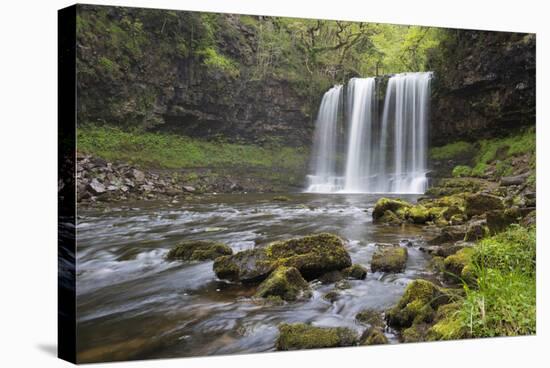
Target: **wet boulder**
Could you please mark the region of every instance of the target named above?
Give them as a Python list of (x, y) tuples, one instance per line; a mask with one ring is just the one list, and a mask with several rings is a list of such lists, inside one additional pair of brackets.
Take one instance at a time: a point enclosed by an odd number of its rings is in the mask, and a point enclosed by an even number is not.
[(449, 256), (445, 258), (444, 262), (445, 274), (446, 278), (450, 280), (466, 281), (471, 279), (471, 259), (474, 249), (470, 247), (467, 247), (460, 250), (454, 254)]
[(279, 297), (283, 300), (288, 301), (294, 301), (302, 297), (307, 297), (311, 295), (309, 285), (296, 268), (281, 266), (271, 273), (269, 277), (260, 284), (256, 293), (255, 296), (264, 298), (275, 297)]
[(367, 269), (364, 267), (358, 264), (353, 264), (353, 265), (342, 270), (342, 274), (343, 276), (348, 278), (360, 280), (364, 280), (366, 278), (367, 274)]
[(377, 345), (388, 344), (389, 342), (387, 338), (383, 332), (381, 328), (375, 327), (370, 327), (363, 333), (360, 339), (360, 345)]
[(343, 240), (334, 234), (322, 233), (303, 237), (274, 242), (263, 248), (257, 248), (232, 255), (218, 258), (214, 263), (214, 271), (219, 278), (245, 282), (258, 282), (263, 280), (274, 270), (280, 266), (295, 267), (306, 280), (312, 280), (326, 273), (337, 270), (341, 270), (352, 265), (351, 259), (344, 246)]
[(214, 260), (219, 257), (232, 254), (232, 249), (225, 244), (213, 241), (197, 240), (192, 240), (188, 241), (183, 241), (170, 250), (166, 256), (168, 260), (199, 261), (210, 260)]
[(463, 225), (454, 225), (450, 226), (447, 226), (440, 229), (439, 234), (438, 234), (426, 242), (430, 245), (439, 245), (447, 243), (459, 241), (463, 240), (466, 234), (467, 227)]
[(503, 231), (510, 225), (518, 222), (521, 216), (519, 209), (517, 207), (513, 207), (505, 210), (496, 210), (487, 212), (487, 225), (488, 229), (491, 234), (495, 234)]
[(381, 198), (376, 202), (372, 215), (374, 221), (381, 220), (384, 216), (388, 217), (390, 215), (385, 212), (389, 211), (398, 216), (398, 218), (403, 216), (400, 216), (404, 210), (409, 208), (413, 205), (405, 201), (399, 199)]
[(366, 325), (371, 327), (382, 328), (384, 327), (384, 322), (382, 318), (381, 313), (375, 310), (369, 309), (364, 309), (358, 313), (355, 317), (356, 321), (361, 324)]
[(389, 326), (397, 328), (407, 328), (412, 326), (412, 325), (431, 321), (435, 313), (434, 311), (438, 306), (449, 302), (449, 295), (441, 288), (428, 281), (419, 279), (412, 282), (407, 286), (404, 294), (396, 305), (386, 313), (386, 320)]
[(405, 268), (408, 257), (408, 253), (406, 247), (394, 246), (380, 246), (374, 253), (371, 260), (371, 272), (379, 272), (377, 271), (385, 272), (395, 272), (393, 273), (402, 272)]
[(465, 199), (465, 212), (468, 217), (478, 216), (484, 214), (489, 211), (495, 210), (499, 210), (504, 209), (503, 203), (500, 197), (485, 193), (477, 193), (467, 196)]
[(331, 328), (317, 327), (302, 323), (294, 324), (281, 324), (279, 327), (279, 335), (276, 342), (276, 349), (281, 351), (307, 349), (350, 346), (357, 345), (359, 339), (355, 331), (348, 328), (339, 327), (335, 328)]
[(471, 242), (476, 241), (484, 237), (488, 234), (487, 221), (483, 220), (473, 221), (469, 223), (463, 240)]

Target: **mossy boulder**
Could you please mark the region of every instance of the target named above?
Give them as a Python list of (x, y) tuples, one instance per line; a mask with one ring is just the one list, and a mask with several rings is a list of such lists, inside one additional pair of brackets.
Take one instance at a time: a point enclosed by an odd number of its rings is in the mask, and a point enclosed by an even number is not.
[(438, 308), (434, 321), (435, 323), (428, 329), (426, 336), (426, 340), (430, 341), (453, 340), (463, 338), (466, 334), (465, 328), (459, 315), (460, 308), (460, 304), (456, 303), (451, 303), (449, 304), (443, 305)]
[(214, 271), (219, 278), (245, 282), (258, 282), (263, 280), (274, 270), (280, 266), (295, 267), (306, 280), (312, 280), (328, 272), (344, 269), (352, 265), (350, 257), (344, 246), (343, 240), (334, 234), (322, 233), (304, 237), (274, 242), (263, 248), (257, 248), (241, 252), (231, 256), (219, 257), (214, 263)]
[(478, 221), (474, 221), (468, 224), (464, 240), (471, 242), (476, 241), (488, 235), (487, 221), (483, 220)]
[(423, 224), (434, 219), (435, 215), (434, 211), (431, 210), (421, 205), (410, 206), (405, 212), (406, 219), (415, 224)]
[(510, 225), (519, 222), (521, 216), (520, 212), (518, 208), (513, 207), (505, 210), (496, 210), (487, 212), (487, 227), (490, 234), (496, 234), (503, 231)]
[(323, 294), (323, 299), (331, 303), (333, 303), (339, 299), (340, 298), (340, 294), (338, 291), (334, 290), (330, 291), (324, 295)]
[(279, 335), (276, 342), (276, 349), (281, 351), (307, 349), (338, 347), (357, 345), (359, 339), (355, 331), (347, 328), (337, 327), (339, 328), (329, 328), (317, 327), (302, 323), (294, 324), (281, 324), (279, 327)]
[(311, 294), (309, 285), (296, 268), (281, 266), (271, 273), (269, 277), (260, 284), (256, 293), (255, 296), (265, 298), (277, 296), (286, 301), (294, 301), (303, 296), (309, 297)]
[[(463, 280), (463, 271), (466, 266), (470, 264), (472, 255), (475, 249), (468, 247), (460, 250), (456, 253), (445, 258), (444, 263), (445, 270), (446, 274), (446, 278), (452, 280)], [(467, 271), (471, 271), (470, 267)]]
[(500, 210), (504, 208), (503, 202), (500, 197), (485, 193), (477, 193), (470, 195), (465, 198), (465, 214), (470, 217), (481, 215), (493, 210)]
[(385, 324), (384, 323), (381, 313), (375, 310), (369, 309), (364, 309), (358, 313), (355, 317), (356, 321), (364, 325), (367, 325), (373, 327), (379, 328), (383, 328)]
[(370, 327), (363, 333), (360, 339), (360, 345), (377, 345), (388, 344), (389, 342), (387, 338), (383, 332), (381, 328), (375, 327)]
[(284, 202), (290, 201), (290, 198), (286, 196), (274, 196), (272, 199), (273, 201)]
[(439, 245), (452, 242), (460, 241), (464, 239), (467, 229), (467, 227), (463, 225), (454, 225), (441, 228), (439, 234), (428, 240), (427, 243), (430, 245)]
[(343, 276), (348, 278), (360, 280), (364, 280), (366, 278), (367, 274), (367, 269), (364, 267), (358, 264), (353, 264), (353, 265), (342, 270), (342, 272)]
[(404, 294), (399, 301), (398, 304), (388, 311), (386, 315), (386, 321), (391, 327), (400, 328), (406, 328), (410, 327), (414, 324), (426, 322), (430, 322), (433, 318), (435, 314), (434, 310), (440, 305), (448, 303), (450, 297), (448, 293), (443, 289), (426, 280), (415, 280), (407, 286)]
[(232, 254), (232, 249), (225, 244), (213, 241), (197, 240), (192, 240), (188, 241), (184, 241), (178, 244), (169, 251), (165, 257), (170, 260), (196, 261), (213, 260), (219, 257)]
[(409, 327), (405, 329), (401, 332), (401, 338), (403, 342), (408, 343), (421, 342), (426, 341), (428, 332), (431, 324), (422, 322), (420, 323), (416, 323)]
[(398, 216), (398, 215), (393, 212), (387, 209), (381, 217), (376, 219), (375, 222), (378, 223), (382, 223), (390, 225), (400, 225), (404, 223), (404, 220)]
[(412, 205), (405, 201), (398, 199), (384, 198), (380, 198), (376, 203), (372, 214), (374, 222), (379, 220), (386, 215), (386, 212), (389, 211), (395, 214), (399, 217), (399, 213), (406, 209), (411, 207)]
[(377, 250), (374, 253), (371, 260), (371, 272), (379, 272), (377, 271), (385, 272), (395, 272), (393, 273), (402, 272), (405, 268), (408, 257), (408, 253), (406, 247), (394, 246), (379, 246)]

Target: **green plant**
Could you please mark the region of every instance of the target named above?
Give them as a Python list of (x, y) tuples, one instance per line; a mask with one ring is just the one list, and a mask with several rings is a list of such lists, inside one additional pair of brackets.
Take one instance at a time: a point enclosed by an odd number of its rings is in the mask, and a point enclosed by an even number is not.
[(454, 168), (452, 172), (453, 177), (467, 177), (471, 176), (472, 172), (472, 168), (468, 166), (464, 165), (459, 165), (455, 167)]
[(461, 141), (451, 143), (444, 146), (435, 147), (430, 150), (430, 157), (433, 159), (440, 160), (458, 158), (462, 156), (471, 156), (475, 154), (475, 149), (473, 144), (467, 142)]

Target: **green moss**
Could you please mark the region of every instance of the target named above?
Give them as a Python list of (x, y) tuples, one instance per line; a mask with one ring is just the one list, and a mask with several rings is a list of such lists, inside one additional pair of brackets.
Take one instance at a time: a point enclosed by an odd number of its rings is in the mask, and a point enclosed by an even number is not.
[(250, 282), (261, 281), (279, 266), (296, 267), (306, 280), (312, 280), (326, 273), (351, 266), (351, 259), (344, 246), (343, 240), (334, 234), (322, 233), (298, 238), (273, 242), (264, 248), (257, 248), (240, 252), (230, 257), (223, 257), (214, 261), (214, 270), (219, 278)]
[(197, 54), (203, 58), (203, 64), (208, 68), (214, 70), (220, 71), (224, 73), (233, 78), (237, 78), (240, 73), (237, 63), (228, 57), (221, 54), (212, 46), (199, 51)]
[(381, 313), (375, 310), (369, 309), (365, 309), (356, 314), (355, 318), (359, 323), (373, 327), (382, 328), (384, 327), (384, 322), (381, 316)]
[(376, 203), (374, 207), (372, 216), (374, 220), (378, 220), (385, 215), (386, 211), (390, 211), (396, 213), (399, 211), (412, 206), (411, 204), (405, 201), (398, 199), (384, 198), (380, 198)]
[(342, 270), (342, 273), (344, 277), (352, 278), (353, 279), (363, 280), (367, 277), (367, 272), (366, 268), (358, 264), (353, 264), (353, 265)]
[(470, 166), (464, 165), (459, 165), (453, 168), (452, 175), (454, 177), (467, 177), (471, 176), (472, 172), (472, 168)]
[(473, 145), (466, 142), (461, 141), (452, 143), (439, 147), (435, 147), (430, 150), (430, 156), (432, 159), (439, 160), (455, 159), (456, 158), (473, 156), (475, 153), (475, 149)]
[(282, 202), (290, 201), (290, 198), (286, 196), (276, 196), (272, 198), (273, 201), (277, 201)]
[(469, 217), (485, 214), (487, 212), (493, 210), (500, 210), (504, 208), (501, 198), (496, 196), (484, 193), (474, 193), (476, 194), (468, 195), (465, 199), (465, 214)]
[(358, 341), (358, 337), (354, 331), (346, 328), (326, 328), (316, 327), (301, 323), (295, 324), (281, 324), (279, 327), (279, 336), (276, 343), (276, 350), (290, 350), (309, 349), (348, 346), (356, 345)]
[(167, 253), (166, 258), (170, 260), (184, 260), (188, 261), (193, 260), (213, 260), (219, 257), (232, 254), (232, 249), (225, 244), (211, 241), (195, 240), (185, 241), (178, 244)]
[(431, 321), (434, 315), (434, 309), (440, 305), (448, 303), (450, 298), (449, 294), (429, 281), (423, 280), (415, 280), (407, 286), (405, 292), (399, 301), (398, 304), (387, 312), (386, 317), (388, 324), (393, 327), (397, 327), (406, 328), (419, 323)]
[(380, 246), (374, 253), (371, 260), (371, 268), (372, 272), (401, 272), (405, 269), (408, 256), (407, 250), (405, 247), (393, 246)]
[(477, 163), (471, 172), (471, 176), (476, 177), (484, 177), (485, 175), (486, 169), (487, 171), (488, 165), (485, 163), (480, 163)]
[(287, 267), (281, 266), (271, 273), (271, 275), (259, 285), (258, 289), (255, 295), (258, 297), (266, 298), (274, 296), (277, 296), (286, 301), (294, 301), (301, 296), (309, 296), (309, 284), (303, 278), (297, 269), (293, 267)]
[(307, 151), (302, 149), (282, 146), (275, 147), (213, 142), (172, 134), (123, 131), (117, 128), (86, 126), (79, 126), (77, 130), (78, 150), (83, 153), (103, 158), (109, 161), (122, 161), (147, 168), (169, 168), (167, 169), (208, 167), (215, 168), (227, 168), (268, 169), (272, 171), (283, 171), (287, 175), (291, 172), (301, 173), (307, 165), (308, 155)]
[(367, 329), (363, 335), (362, 335), (360, 344), (363, 345), (377, 345), (388, 344), (389, 342), (387, 338), (383, 332), (382, 332), (381, 328), (372, 327), (368, 329)]
[(466, 247), (460, 250), (456, 253), (445, 258), (444, 263), (445, 270), (447, 278), (460, 280), (464, 267), (471, 262), (472, 255), (474, 251), (473, 248)]

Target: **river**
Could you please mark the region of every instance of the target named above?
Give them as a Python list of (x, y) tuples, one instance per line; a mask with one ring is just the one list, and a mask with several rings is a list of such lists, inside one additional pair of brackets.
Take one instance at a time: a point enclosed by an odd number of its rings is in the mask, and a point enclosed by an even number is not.
[[(428, 230), (412, 225), (394, 227), (372, 224), (372, 209), (379, 195), (367, 194), (299, 194), (288, 194), (289, 202), (274, 202), (272, 194), (211, 195), (180, 203), (150, 201), (138, 203), (111, 204), (104, 208), (78, 209), (77, 278), (77, 349), (80, 362), (176, 357), (272, 351), (278, 334), (277, 325), (282, 322), (307, 322), (317, 326), (340, 326), (354, 328), (360, 333), (365, 327), (355, 322), (355, 314), (366, 308), (383, 311), (396, 303), (409, 282), (417, 278), (434, 278), (427, 268), (428, 256), (419, 250)], [(353, 261), (368, 268), (376, 243), (408, 243), (409, 257), (405, 272), (397, 274), (369, 273), (366, 280), (352, 280), (350, 289), (342, 290), (340, 299), (333, 303), (323, 300), (323, 295), (335, 287), (312, 281), (313, 295), (311, 300), (280, 305), (270, 305), (250, 299), (256, 288), (218, 280), (212, 269), (213, 262), (189, 263), (165, 261), (164, 257), (168, 250), (182, 240), (203, 239), (225, 242), (236, 252), (278, 240), (320, 232), (333, 232), (347, 240), (347, 248)], [(392, 344), (399, 341), (390, 329), (385, 333)], [(417, 197), (400, 195), (405, 199), (414, 201)]]

